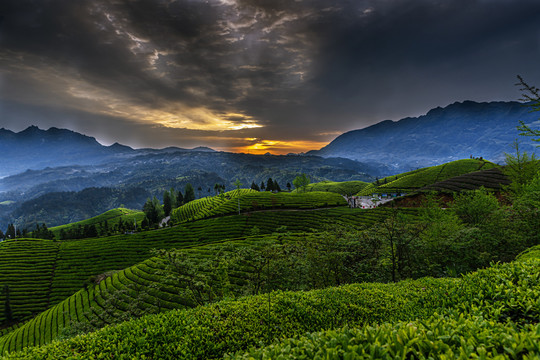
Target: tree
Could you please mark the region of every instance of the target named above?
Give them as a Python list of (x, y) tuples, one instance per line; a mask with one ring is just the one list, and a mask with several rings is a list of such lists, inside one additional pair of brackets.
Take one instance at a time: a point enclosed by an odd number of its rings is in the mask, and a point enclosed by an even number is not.
[(7, 230), (5, 234), (7, 240), (8, 239), (14, 239), (16, 234), (14, 225), (13, 224), (9, 224)]
[(252, 182), (251, 187), (251, 189), (258, 191), (260, 191), (260, 189), (258, 185), (254, 182)]
[(290, 182), (287, 182), (286, 186), (289, 192), (291, 191), (291, 186)]
[(414, 255), (413, 242), (418, 241), (420, 234), (425, 230), (425, 225), (411, 221), (402, 213), (398, 212), (398, 209), (393, 209), (385, 221), (374, 226), (373, 230), (378, 233), (389, 248), (390, 252), (391, 268), (391, 274), (392, 282), (398, 282), (398, 276), (403, 279), (411, 276), (412, 273), (411, 268), (415, 262), (411, 260), (411, 255)]
[(278, 180), (274, 180), (274, 191), (279, 192), (281, 192), (281, 189), (277, 181)]
[(275, 190), (274, 185), (274, 183), (271, 177), (269, 178), (268, 179), (266, 185), (266, 191), (271, 191), (271, 192)]
[(171, 200), (171, 204), (172, 208), (171, 210), (176, 208), (179, 206), (178, 203), (177, 194), (174, 188), (172, 186), (169, 192), (169, 193)]
[(5, 237), (5, 235), (1, 229), (0, 230), (0, 239), (4, 239)]
[(195, 200), (195, 194), (193, 186), (189, 183), (187, 183), (185, 187), (184, 196), (184, 203), (188, 203), (194, 200)]
[(202, 193), (202, 188), (200, 185), (197, 190), (198, 190), (199, 194), (199, 198), (203, 197), (202, 196), (201, 191)]
[(177, 194), (176, 200), (176, 207), (179, 207), (183, 205), (184, 203), (184, 197), (181, 191), (179, 190)]
[(456, 196), (452, 207), (458, 216), (465, 222), (475, 226), (482, 224), (488, 221), (491, 214), (500, 207), (497, 199), (493, 194), (488, 192), (485, 188), (481, 187), (480, 189), (460, 194)]
[(169, 191), (165, 191), (163, 197), (163, 208), (165, 216), (169, 216), (173, 207), (173, 205), (171, 195)]
[[(237, 179), (234, 184), (237, 188), (238, 193), (240, 189), (240, 188), (242, 185), (242, 184), (239, 179)], [(237, 197), (238, 203), (238, 213), (240, 216), (240, 198), (239, 193)]]
[(162, 207), (158, 199), (154, 195), (153, 199), (148, 198), (146, 202), (143, 207), (143, 210), (151, 225), (154, 225), (158, 223), (164, 216), (164, 212)]
[(265, 186), (264, 181), (262, 181), (260, 186), (260, 190), (263, 191), (265, 191)]
[[(519, 82), (515, 85), (520, 86), (520, 90), (523, 91), (522, 98), (523, 101), (530, 102), (531, 111), (540, 111), (540, 89), (534, 86), (527, 84), (522, 77), (518, 75)], [(521, 120), (517, 129), (521, 131), (520, 135), (526, 136), (537, 137), (532, 140), (540, 143), (540, 129), (532, 129)]]
[(310, 181), (309, 177), (304, 173), (302, 173), (302, 174), (296, 177), (293, 181), (293, 184), (297, 190), (301, 188), (305, 193), (306, 189), (308, 184), (309, 186)]
[(505, 153), (505, 159), (506, 165), (503, 170), (509, 177), (511, 181), (510, 188), (515, 194), (520, 193), (522, 188), (537, 174), (540, 169), (539, 163), (534, 153), (529, 156), (527, 152), (520, 152), (519, 143), (516, 139), (513, 144), (513, 148), (515, 149), (515, 155), (511, 154)]

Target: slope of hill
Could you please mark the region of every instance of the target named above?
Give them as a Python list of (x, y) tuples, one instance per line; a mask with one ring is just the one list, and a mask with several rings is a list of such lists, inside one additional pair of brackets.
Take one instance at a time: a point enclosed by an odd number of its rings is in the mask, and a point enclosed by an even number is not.
[(137, 228), (133, 224), (135, 223), (140, 225), (145, 216), (144, 212), (140, 211), (123, 208), (115, 208), (97, 216), (81, 221), (49, 228), (54, 234), (56, 239), (62, 239), (61, 233), (68, 234), (74, 230), (79, 228), (83, 228), (86, 226), (98, 226), (101, 230), (100, 234), (107, 231), (107, 229), (102, 229), (102, 227), (106, 225), (111, 230), (118, 225), (120, 221), (128, 225), (128, 229)]
[[(248, 297), (235, 301), (223, 301), (189, 310), (175, 310), (134, 320), (61, 342), (8, 355), (7, 358), (49, 359), (64, 358), (96, 358), (105, 353), (110, 357), (175, 359), (180, 358), (221, 358), (236, 351), (239, 358), (273, 358), (269, 354), (298, 353), (307, 358), (316, 358), (315, 354), (319, 348), (325, 347), (324, 353), (351, 353), (351, 357), (366, 347), (364, 355), (371, 359), (416, 356), (420, 358), (463, 358), (464, 352), (468, 357), (491, 358), (498, 356), (515, 358), (538, 357), (538, 320), (540, 312), (536, 304), (540, 295), (539, 259), (535, 258), (507, 264), (500, 264), (467, 275), (459, 279), (437, 279), (427, 278), (390, 284), (356, 284), (305, 292), (280, 292)], [(310, 335), (299, 340), (282, 340), (310, 332), (343, 327), (347, 327), (367, 341), (357, 344), (349, 341), (350, 336), (340, 338), (341, 331), (348, 334), (348, 330)], [(22, 335), (12, 338), (8, 346), (26, 341), (21, 331), (15, 330)], [(262, 343), (268, 345), (276, 340), (280, 342), (271, 347), (259, 350), (252, 348)], [(328, 341), (328, 347), (319, 344)], [(243, 355), (249, 348), (250, 354)]]
[(451, 162), (436, 166), (428, 167), (380, 179), (375, 182), (370, 184), (360, 191), (358, 195), (365, 196), (375, 193), (381, 194), (384, 193), (409, 193), (444, 180), (475, 171), (482, 170), (487, 170), (499, 166), (485, 160), (465, 159)]
[(281, 193), (261, 192), (248, 189), (236, 190), (212, 197), (207, 197), (193, 201), (178, 208), (172, 211), (171, 219), (174, 223), (178, 223), (206, 218), (214, 216), (219, 216), (238, 213), (239, 210), (242, 213), (253, 211), (269, 209), (311, 209), (324, 207), (345, 206), (347, 203), (343, 197), (333, 193), (317, 192), (301, 194), (295, 193)]
[[(0, 275), (0, 284), (9, 285), (15, 293), (11, 300), (14, 320), (25, 321), (35, 312), (43, 311), (49, 305), (56, 304), (80, 289), (90, 276), (99, 275), (111, 270), (119, 270), (129, 267), (150, 257), (152, 249), (182, 248), (248, 237), (255, 227), (259, 234), (270, 234), (280, 227), (285, 227), (288, 232), (309, 232), (315, 229), (323, 230), (327, 227), (338, 224), (354, 228), (364, 228), (386, 217), (389, 209), (375, 209), (371, 211), (363, 211), (342, 206), (328, 209), (297, 211), (292, 204), (298, 209), (317, 207), (314, 201), (320, 201), (319, 207), (326, 205), (321, 200), (330, 195), (335, 200), (343, 202), (343, 198), (337, 194), (311, 193), (309, 194), (281, 194), (293, 200), (284, 202), (290, 205), (289, 210), (281, 210), (226, 216), (190, 222), (171, 228), (132, 234), (125, 234), (106, 237), (64, 241), (30, 240), (5, 241), (0, 243), (0, 265), (4, 270)], [(262, 205), (270, 194), (254, 192), (250, 199), (258, 199)], [(39, 302), (34, 303), (34, 299), (21, 295), (26, 291), (39, 293)], [(41, 264), (46, 267), (47, 271), (37, 266), (35, 271), (39, 271), (38, 277), (28, 264)], [(17, 274), (28, 274), (34, 285), (26, 286), (27, 278), (19, 278)], [(0, 322), (6, 321), (5, 314), (0, 312)], [(0, 293), (0, 303), (5, 302), (5, 294)], [(21, 251), (24, 249), (23, 255), (11, 255)], [(41, 260), (42, 255), (47, 258), (45, 262)], [(20, 261), (16, 257), (27, 257)], [(43, 245), (48, 251), (42, 250)]]
[(347, 195), (351, 196), (357, 193), (370, 184), (362, 181), (347, 181), (343, 182), (327, 181), (320, 181), (322, 182), (312, 183), (308, 184), (305, 189), (297, 189), (293, 190), (293, 193), (298, 192), (309, 192), (316, 191), (327, 192), (331, 192), (343, 195)]
[[(529, 107), (517, 102), (500, 102), (480, 103), (466, 101), (461, 103), (457, 102), (446, 107), (433, 109), (423, 116), (406, 118), (396, 121), (387, 120), (363, 129), (350, 131), (339, 136), (326, 146), (317, 151), (312, 151), (307, 154), (329, 157), (343, 157), (366, 162), (376, 162), (390, 165), (398, 172), (469, 157), (482, 157), (494, 162), (504, 161), (504, 152), (511, 152), (510, 144), (518, 137), (517, 126), (522, 119), (527, 125), (538, 121), (538, 114), (529, 112)], [(536, 150), (530, 141), (523, 144), (522, 149), (529, 152)]]
[(510, 184), (510, 180), (499, 167), (486, 170), (475, 171), (462, 175), (454, 177), (428, 185), (420, 189), (420, 191), (456, 192), (464, 190), (473, 190), (482, 187), (492, 190), (501, 190), (503, 186)]
[(151, 194), (143, 188), (138, 187), (134, 188), (88, 188), (78, 192), (56, 192), (48, 193), (36, 198), (23, 203), (11, 212), (10, 216), (12, 221), (21, 229), (27, 228), (30, 232), (35, 229), (36, 224), (44, 223), (51, 227), (67, 224), (89, 218), (113, 208), (124, 207), (135, 209), (142, 208), (142, 205)]

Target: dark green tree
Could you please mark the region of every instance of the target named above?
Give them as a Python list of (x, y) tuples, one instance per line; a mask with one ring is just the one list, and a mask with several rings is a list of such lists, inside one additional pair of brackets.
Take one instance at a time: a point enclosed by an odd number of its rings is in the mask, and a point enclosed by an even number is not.
[(278, 180), (274, 180), (274, 191), (279, 192), (281, 192), (281, 189), (277, 181)]
[(260, 186), (260, 190), (263, 191), (265, 191), (265, 186), (264, 181), (262, 181)]
[(172, 186), (169, 192), (170, 199), (171, 203), (171, 210), (176, 208), (181, 205), (178, 205), (177, 193), (173, 187)]
[(146, 202), (143, 207), (143, 210), (151, 225), (154, 225), (158, 223), (164, 216), (163, 208), (162, 207), (158, 199), (154, 195), (153, 199), (148, 198)]
[(271, 177), (267, 180), (266, 187), (266, 191), (272, 191), (276, 190), (274, 188), (274, 182)]
[(184, 197), (181, 191), (179, 190), (176, 197), (176, 207), (179, 207), (183, 205), (184, 203)]
[(163, 195), (163, 206), (164, 214), (165, 216), (169, 216), (173, 208), (173, 204), (170, 192), (169, 191), (165, 191)]
[(6, 239), (14, 239), (16, 234), (14, 225), (13, 224), (9, 224), (5, 235), (6, 237)]
[(260, 187), (254, 182), (252, 182), (251, 187), (251, 189), (258, 191), (260, 191)]
[(195, 200), (195, 192), (193, 186), (189, 183), (187, 183), (185, 187), (184, 196), (184, 203), (188, 203), (194, 200)]
[(287, 182), (286, 186), (289, 192), (291, 191), (291, 186), (290, 182)]

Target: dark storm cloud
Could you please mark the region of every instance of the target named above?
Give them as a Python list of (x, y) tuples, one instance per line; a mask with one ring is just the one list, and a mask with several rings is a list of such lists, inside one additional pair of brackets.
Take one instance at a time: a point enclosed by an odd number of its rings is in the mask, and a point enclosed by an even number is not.
[(213, 145), (219, 137), (223, 148), (265, 139), (287, 141), (329, 141), (337, 132), (365, 126), (380, 120), (421, 114), (436, 106), (443, 106), (458, 100), (512, 100), (520, 97), (513, 85), (517, 73), (533, 82), (540, 83), (540, 3), (536, 0), (353, 0), (349, 1), (231, 0), (198, 1), (194, 0), (139, 0), (47, 1), (11, 0), (0, 3), (0, 110), (4, 119), (9, 117), (30, 122), (23, 108), (45, 106), (43, 112), (36, 111), (33, 120), (56, 126), (66, 114), (84, 114), (73, 120), (96, 135), (123, 138), (132, 133), (134, 145), (156, 144), (185, 146), (183, 142)]

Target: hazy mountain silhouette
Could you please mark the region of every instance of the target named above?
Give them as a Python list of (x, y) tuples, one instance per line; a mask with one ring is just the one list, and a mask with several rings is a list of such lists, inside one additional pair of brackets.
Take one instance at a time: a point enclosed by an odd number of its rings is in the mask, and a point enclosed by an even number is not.
[(522, 149), (532, 153), (536, 149), (530, 140), (520, 137), (516, 128), (520, 119), (529, 125), (538, 121), (540, 114), (530, 112), (530, 108), (523, 103), (513, 102), (497, 102), (481, 103), (466, 101), (452, 104), (444, 108), (439, 107), (431, 110), (425, 115), (417, 117), (410, 117), (397, 121), (386, 120), (366, 128), (347, 132), (339, 136), (328, 145), (319, 150), (307, 153), (327, 157), (342, 157), (364, 162), (375, 162), (384, 164), (403, 171), (469, 157), (481, 157), (494, 162), (504, 162), (504, 152), (512, 153), (511, 143), (517, 138), (523, 141)]

